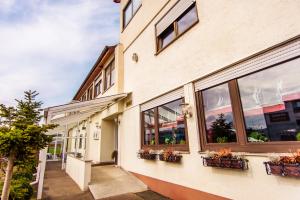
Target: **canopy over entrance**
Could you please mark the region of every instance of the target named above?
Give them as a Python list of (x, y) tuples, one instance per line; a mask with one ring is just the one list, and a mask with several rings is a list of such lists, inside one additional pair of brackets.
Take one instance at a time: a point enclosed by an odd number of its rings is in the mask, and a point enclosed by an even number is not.
[(44, 110), (45, 112), (46, 123), (50, 123), (57, 124), (60, 126), (64, 126), (73, 124), (83, 120), (98, 112), (100, 112), (104, 110), (111, 105), (123, 99), (127, 96), (127, 93), (122, 93), (116, 95), (108, 96), (94, 99), (89, 101), (79, 102), (72, 102), (68, 104), (61, 105), (47, 108)]

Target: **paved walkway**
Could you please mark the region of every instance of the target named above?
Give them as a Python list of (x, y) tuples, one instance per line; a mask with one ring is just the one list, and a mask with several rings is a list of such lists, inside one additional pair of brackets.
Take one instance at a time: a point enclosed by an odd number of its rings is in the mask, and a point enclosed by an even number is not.
[(61, 162), (56, 162), (52, 161), (54, 162), (47, 162), (44, 181), (43, 196), (43, 200), (94, 200), (90, 192), (82, 192), (75, 182), (64, 172), (66, 171), (61, 170)]
[(92, 167), (92, 179), (89, 188), (92, 194), (95, 199), (99, 199), (125, 194), (142, 192), (147, 190), (147, 186), (134, 176), (131, 174), (119, 168), (112, 165), (108, 165), (106, 166), (102, 166)]
[[(154, 192), (147, 190), (146, 186), (144, 185), (132, 175), (120, 169), (113, 166), (103, 166), (99, 167), (92, 167), (92, 180), (90, 188), (92, 187), (97, 199), (100, 200), (168, 200), (168, 199)], [(82, 192), (75, 182), (61, 169), (61, 162), (47, 162), (45, 174), (43, 193), (43, 200), (94, 200), (93, 195), (89, 191), (85, 192)]]

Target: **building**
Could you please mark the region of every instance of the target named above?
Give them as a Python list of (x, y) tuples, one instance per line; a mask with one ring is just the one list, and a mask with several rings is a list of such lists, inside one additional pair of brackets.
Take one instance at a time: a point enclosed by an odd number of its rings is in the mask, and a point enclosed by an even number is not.
[[(75, 156), (84, 158), (79, 161), (72, 156), (68, 156), (66, 167), (71, 177), (81, 185), (83, 189), (87, 187), (90, 176), (90, 163), (99, 164), (114, 162), (111, 156), (112, 152), (118, 151), (117, 165), (134, 174), (153, 190), (174, 199), (282, 199), (298, 199), (299, 180), (286, 177), (268, 176), (263, 162), (269, 160), (270, 153), (286, 153), (300, 148), (300, 129), (299, 120), (300, 84), (298, 80), (300, 73), (300, 2), (275, 0), (255, 1), (164, 0), (115, 0), (120, 6), (120, 44), (112, 47), (106, 47), (70, 104), (49, 108), (46, 112), (48, 122), (61, 124), (60, 129), (66, 136), (64, 152), (72, 152)], [(243, 152), (248, 160), (249, 169), (241, 172), (235, 170), (217, 169), (203, 166), (202, 156), (208, 151), (215, 151), (228, 147), (235, 153)], [(179, 151), (183, 157), (180, 164), (139, 159), (137, 152), (141, 149), (149, 149), (157, 151), (169, 149)], [(223, 120), (227, 128), (217, 132), (214, 126), (218, 120)], [(84, 178), (76, 177), (81, 171)]]
[[(292, 178), (268, 176), (263, 162), (269, 160), (268, 153), (292, 151), (300, 147), (296, 136), (300, 133), (299, 116), (300, 84), (297, 80), (300, 74), (300, 22), (300, 1), (257, 1), (162, 0), (158, 1), (148, 0), (120, 0), (121, 35), (120, 42), (123, 46), (124, 62), (124, 92), (132, 92), (132, 105), (124, 110), (119, 128), (121, 132), (119, 140), (120, 146), (121, 167), (133, 173), (154, 190), (175, 199), (216, 199), (220, 198), (241, 199), (298, 199), (299, 181)], [(249, 170), (242, 172), (204, 167), (201, 158), (207, 150), (218, 150), (222, 148), (230, 148), (235, 152), (247, 152), (246, 157), (249, 161)], [(141, 148), (164, 149), (171, 148), (182, 152), (182, 164), (175, 164), (158, 161), (153, 162), (137, 158), (136, 153)], [(214, 133), (212, 125), (222, 114), (233, 129), (225, 134)], [(191, 116), (186, 118), (184, 124), (182, 108), (189, 109)]]

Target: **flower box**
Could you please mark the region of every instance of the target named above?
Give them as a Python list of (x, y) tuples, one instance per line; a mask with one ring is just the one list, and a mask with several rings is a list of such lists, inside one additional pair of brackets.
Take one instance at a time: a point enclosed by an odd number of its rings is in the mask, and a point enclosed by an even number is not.
[(282, 176), (295, 177), (299, 178), (300, 176), (300, 163), (275, 163), (270, 161), (268, 162), (264, 162), (266, 169), (266, 173), (269, 175), (275, 175)]
[(159, 154), (159, 160), (168, 162), (179, 163), (181, 162), (182, 155), (177, 155), (171, 154), (173, 155), (167, 155), (167, 156), (163, 154)]
[(141, 159), (150, 160), (156, 160), (156, 158), (157, 154), (153, 153), (138, 153), (138, 157)]
[(234, 169), (247, 170), (248, 168), (248, 160), (245, 159), (232, 157), (233, 158), (220, 158), (206, 157), (202, 157), (203, 159), (203, 165), (209, 167), (225, 168)]
[(300, 163), (296, 163), (294, 164), (283, 164), (283, 174), (286, 176), (294, 177), (298, 177), (299, 179), (300, 175)]

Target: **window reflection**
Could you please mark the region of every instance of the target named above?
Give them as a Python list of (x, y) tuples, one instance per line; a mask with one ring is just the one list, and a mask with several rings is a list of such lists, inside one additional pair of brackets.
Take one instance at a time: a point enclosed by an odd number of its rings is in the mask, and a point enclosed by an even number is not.
[(282, 141), (293, 141), (297, 140), (300, 141), (300, 129), (299, 125), (300, 115), (299, 111), (300, 109), (300, 84), (299, 80), (300, 68), (300, 64), (299, 59), (247, 76), (238, 80), (245, 121), (247, 133), (248, 141), (253, 142)]
[(182, 112), (181, 103), (183, 103), (183, 99), (180, 99), (158, 107), (159, 127), (159, 144), (184, 144), (186, 143), (185, 132), (185, 121), (184, 116)]
[(233, 118), (231, 100), (230, 98), (228, 84), (223, 84), (210, 89), (205, 90), (202, 92), (203, 96), (204, 111), (205, 113), (206, 130), (207, 142), (210, 143), (219, 143), (236, 142), (236, 135), (234, 131)]
[(145, 111), (143, 112), (144, 124), (144, 144), (147, 145), (154, 145), (155, 143), (155, 122), (154, 113), (154, 109), (149, 109), (151, 110)]
[(174, 28), (173, 24), (165, 30), (160, 36), (159, 39), (160, 37), (160, 48), (163, 48), (167, 46), (175, 37)]
[(195, 23), (197, 22), (198, 18), (196, 8), (196, 6), (191, 7), (189, 10), (188, 10), (186, 14), (184, 14), (180, 19), (179, 17), (178, 24), (178, 33), (180, 34), (187, 30), (190, 27)]

